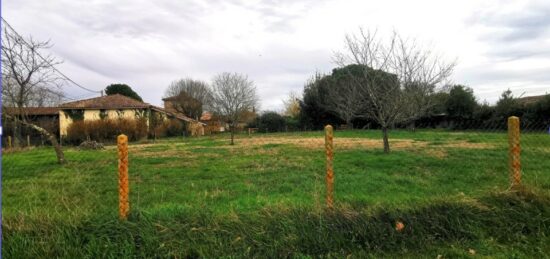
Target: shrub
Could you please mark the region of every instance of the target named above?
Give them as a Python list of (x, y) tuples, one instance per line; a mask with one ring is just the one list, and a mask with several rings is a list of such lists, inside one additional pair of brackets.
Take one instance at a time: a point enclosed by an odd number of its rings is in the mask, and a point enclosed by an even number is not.
[(180, 121), (172, 119), (172, 120), (165, 121), (155, 128), (156, 137), (175, 136), (181, 136), (185, 133), (186, 129), (186, 125)]
[(141, 119), (111, 119), (87, 121), (82, 120), (73, 122), (67, 129), (67, 134), (66, 141), (72, 144), (79, 144), (84, 141), (89, 140), (104, 142), (115, 141), (117, 136), (121, 134), (127, 135), (130, 141), (134, 141), (139, 140), (147, 136), (147, 120), (143, 118)]
[(262, 130), (267, 129), (267, 131), (271, 132), (284, 131), (286, 124), (285, 118), (279, 114), (275, 112), (266, 112), (259, 117), (258, 122), (258, 127)]

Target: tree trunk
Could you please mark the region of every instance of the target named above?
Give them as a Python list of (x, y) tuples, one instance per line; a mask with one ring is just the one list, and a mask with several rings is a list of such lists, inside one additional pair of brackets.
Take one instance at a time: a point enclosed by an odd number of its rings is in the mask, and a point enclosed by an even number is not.
[(15, 147), (19, 147), (19, 140), (21, 133), (21, 128), (19, 124), (20, 123), (18, 118), (16, 117), (14, 117), (13, 122), (13, 135), (12, 146)]
[(45, 129), (33, 124), (29, 123), (25, 121), (21, 121), (21, 124), (28, 126), (39, 132), (40, 134), (45, 136), (52, 144), (54, 148), (57, 158), (59, 164), (61, 164), (65, 163), (65, 159), (64, 154), (55, 135), (50, 133), (46, 130)]
[(234, 145), (234, 138), (235, 128), (232, 124), (230, 127), (231, 137), (231, 143), (229, 144)]
[(388, 137), (388, 128), (386, 127), (382, 127), (383, 137), (384, 153), (386, 153), (386, 154), (390, 152), (390, 147)]

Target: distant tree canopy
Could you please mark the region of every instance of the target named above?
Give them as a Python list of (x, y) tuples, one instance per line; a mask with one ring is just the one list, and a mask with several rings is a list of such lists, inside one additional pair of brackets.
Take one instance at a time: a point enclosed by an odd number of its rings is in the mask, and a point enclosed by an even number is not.
[(143, 101), (141, 97), (134, 91), (133, 91), (131, 87), (125, 84), (111, 84), (105, 88), (105, 93), (108, 95), (120, 94), (134, 99), (142, 102)]
[[(424, 116), (413, 121), (417, 127), (447, 127), (455, 129), (477, 128), (482, 129), (506, 129), (506, 121), (509, 116), (521, 116), (522, 125), (530, 125), (534, 128), (547, 128), (550, 123), (550, 94), (537, 101), (526, 103), (513, 96), (511, 91), (507, 90), (502, 93), (496, 104), (482, 103), (477, 102), (473, 89), (464, 85), (453, 85), (445, 91), (428, 93), (430, 107)], [(337, 112), (335, 101), (339, 100), (345, 104), (344, 97), (351, 99), (356, 97), (346, 93), (346, 84), (353, 80), (361, 80), (361, 78), (353, 78), (354, 73), (360, 73), (361, 68), (357, 65), (351, 65), (345, 67), (333, 69), (331, 74), (325, 75), (317, 73), (305, 83), (303, 94), (303, 98), (300, 102), (300, 111), (296, 128), (305, 129), (321, 129), (328, 124), (337, 125), (346, 123), (351, 124), (347, 120), (351, 120), (354, 124), (365, 125), (369, 123), (377, 127), (381, 126), (374, 121), (359, 115), (364, 111), (372, 108), (367, 99), (362, 102), (350, 102), (349, 104), (359, 105), (356, 111), (345, 107), (339, 107)], [(390, 73), (383, 74), (379, 71), (367, 70), (373, 73), (380, 73), (379, 80), (388, 80), (386, 88), (388, 92), (392, 88), (390, 82), (395, 79)], [(391, 90), (397, 92), (407, 91), (407, 88), (403, 88)], [(394, 126), (400, 127), (408, 124), (398, 124)], [(347, 111), (350, 117), (344, 116)], [(358, 116), (353, 114), (357, 112)]]
[(284, 110), (284, 115), (293, 119), (295, 119), (299, 117), (300, 111), (300, 103), (298, 95), (294, 92), (290, 92), (288, 98), (283, 100)]
[(516, 99), (512, 94), (511, 90), (508, 89), (501, 94), (501, 96), (497, 102), (495, 108), (495, 115), (497, 119), (502, 120), (506, 120), (510, 116), (522, 116), (524, 112), (521, 106)]
[(196, 99), (191, 96), (184, 91), (182, 91), (177, 95), (172, 97), (170, 102), (171, 102), (175, 110), (182, 113), (191, 118), (198, 120), (201, 116), (203, 112), (203, 103)]
[(395, 75), (378, 70), (371, 69), (362, 65), (353, 64), (348, 66), (333, 69), (331, 74), (327, 75), (323, 75), (318, 73), (311, 78), (305, 85), (303, 95), (303, 99), (300, 104), (300, 123), (308, 128), (319, 129), (323, 128), (327, 124), (339, 124), (346, 123), (349, 127), (353, 127), (354, 121), (361, 120), (364, 122), (368, 116), (364, 113), (371, 108), (371, 102), (362, 95), (356, 94), (360, 89), (361, 81), (370, 80), (379, 87), (380, 92), (388, 92), (393, 91), (397, 93), (403, 91), (400, 89)]
[(165, 91), (164, 98), (171, 98), (171, 101), (173, 108), (189, 117), (196, 119), (199, 119), (204, 109), (208, 110), (211, 108), (212, 100), (212, 91), (206, 82), (189, 78), (184, 78), (172, 82)]
[(472, 117), (476, 108), (478, 104), (477, 103), (472, 89), (468, 87), (461, 85), (456, 85), (451, 88), (448, 97), (446, 101), (446, 111), (451, 118), (460, 119), (467, 119)]
[(285, 125), (286, 127), (286, 122), (285, 118), (276, 112), (270, 111), (264, 113), (260, 116), (258, 118), (257, 126), (261, 131), (265, 130), (269, 132), (273, 132), (284, 131)]
[(327, 93), (329, 81), (325, 75), (317, 73), (310, 79), (305, 84), (303, 92), (303, 99), (300, 103), (300, 111), (299, 120), (303, 128), (308, 129), (322, 129), (327, 124), (338, 124), (343, 123), (341, 119), (326, 108), (326, 102), (325, 98), (328, 93)]
[(529, 106), (524, 116), (528, 120), (544, 124), (549, 126), (550, 128), (550, 94), (547, 94), (543, 99)]

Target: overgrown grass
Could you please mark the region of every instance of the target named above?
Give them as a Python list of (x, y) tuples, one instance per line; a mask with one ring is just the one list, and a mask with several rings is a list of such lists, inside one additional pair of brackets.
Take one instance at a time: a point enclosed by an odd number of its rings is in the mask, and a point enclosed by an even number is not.
[[(211, 137), (162, 139), (153, 144), (130, 143), (131, 218), (126, 222), (118, 222), (117, 163), (115, 146), (102, 151), (80, 151), (70, 148), (66, 149), (68, 165), (58, 166), (51, 150), (43, 148), (3, 154), (3, 254), (6, 258), (75, 257), (239, 257), (420, 257), (453, 257), (470, 256), (470, 248), (478, 255), (502, 257), (525, 257), (546, 256), (550, 251), (550, 151), (550, 136), (539, 134), (523, 135), (524, 190), (508, 191), (506, 133), (492, 133), (429, 131), (396, 131), (391, 134), (393, 139), (429, 144), (394, 149), (390, 155), (383, 154), (379, 148), (337, 148), (334, 164), (336, 177), (335, 188), (337, 208), (329, 212), (324, 207), (324, 153), (322, 149), (292, 142), (272, 143), (270, 139), (297, 139), (306, 143), (323, 137), (322, 132), (245, 135), (238, 136), (235, 146), (230, 146), (225, 135)], [(380, 139), (379, 131), (337, 131), (335, 138)], [(398, 220), (405, 223), (405, 230), (399, 233), (393, 227)], [(487, 144), (475, 148), (459, 143)]]

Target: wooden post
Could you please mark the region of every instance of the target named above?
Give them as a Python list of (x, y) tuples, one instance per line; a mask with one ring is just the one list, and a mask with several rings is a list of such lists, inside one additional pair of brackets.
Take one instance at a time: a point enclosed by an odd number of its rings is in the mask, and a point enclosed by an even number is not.
[(521, 174), (520, 151), (521, 151), (520, 144), (520, 122), (518, 117), (512, 116), (508, 118), (508, 129), (509, 151), (509, 170), (511, 186), (513, 188), (519, 186), (521, 183)]
[(119, 187), (119, 216), (121, 220), (126, 220), (128, 216), (129, 210), (129, 189), (128, 166), (128, 139), (126, 135), (122, 134), (118, 136), (117, 141), (119, 161), (118, 167), (119, 175), (118, 181)]
[(27, 135), (27, 147), (30, 147), (31, 146), (30, 141), (30, 135)]
[(12, 140), (11, 136), (9, 136), (7, 137), (8, 143), (8, 148), (11, 149), (12, 147)]
[(333, 128), (330, 124), (325, 127), (325, 138), (326, 160), (326, 203), (328, 208), (333, 208), (334, 194), (334, 183), (333, 160)]

